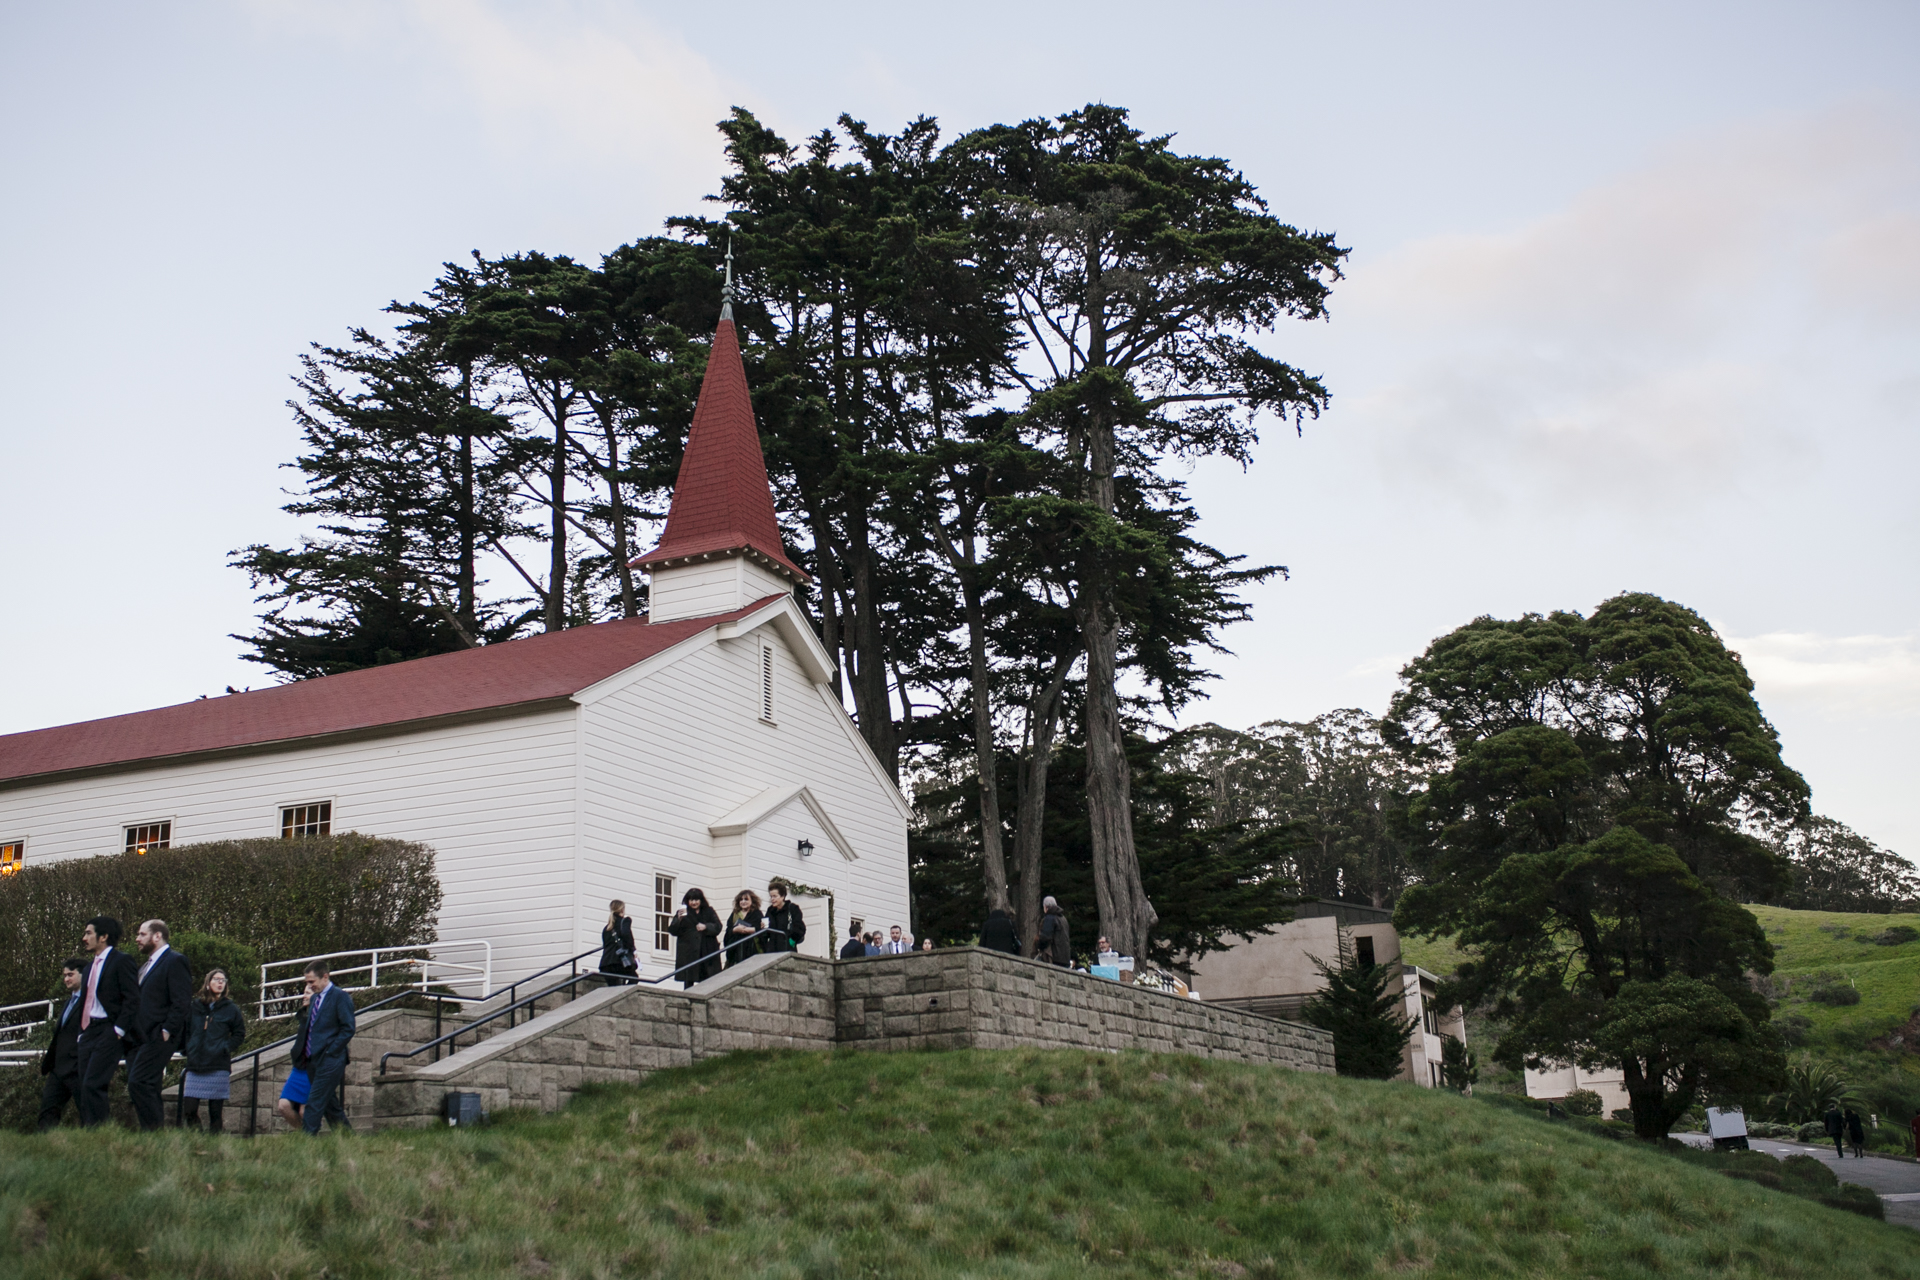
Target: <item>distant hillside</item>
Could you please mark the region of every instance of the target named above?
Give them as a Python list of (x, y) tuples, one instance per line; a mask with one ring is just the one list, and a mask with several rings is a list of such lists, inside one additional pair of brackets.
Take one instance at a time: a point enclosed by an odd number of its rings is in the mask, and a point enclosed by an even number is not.
[(392, 1132), (345, 1142), (65, 1131), (46, 1137), (0, 1135), (0, 1272), (27, 1280), (80, 1276), (685, 1277), (1273, 1277), (1373, 1276), (1802, 1277), (1830, 1280), (1915, 1274), (1912, 1232), (1700, 1168), (1654, 1149), (1585, 1135), (1488, 1103), (1404, 1084), (1354, 1081), (1174, 1056), (1018, 1052), (739, 1055), (656, 1076), (643, 1086), (588, 1093), (560, 1116), (509, 1116), (489, 1129)]

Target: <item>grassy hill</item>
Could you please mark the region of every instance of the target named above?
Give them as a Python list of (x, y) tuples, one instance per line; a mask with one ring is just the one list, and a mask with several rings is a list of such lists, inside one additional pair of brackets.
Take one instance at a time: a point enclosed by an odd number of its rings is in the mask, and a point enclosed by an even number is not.
[(486, 1130), (390, 1133), (347, 1141), (98, 1132), (0, 1138), (0, 1273), (29, 1280), (98, 1277), (725, 1277), (1313, 1277), (1399, 1273), (1435, 1277), (1533, 1276), (1914, 1277), (1913, 1233), (1701, 1169), (1655, 1150), (1583, 1135), (1483, 1102), (1395, 1083), (1359, 1082), (1190, 1058), (1060, 1052), (841, 1054), (739, 1055), (584, 1097), (560, 1116), (510, 1116)]

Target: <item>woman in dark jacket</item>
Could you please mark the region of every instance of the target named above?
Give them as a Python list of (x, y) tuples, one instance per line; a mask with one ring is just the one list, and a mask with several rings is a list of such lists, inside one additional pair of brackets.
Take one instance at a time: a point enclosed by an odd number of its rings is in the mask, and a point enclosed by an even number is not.
[(751, 943), (744, 941), (762, 930), (764, 920), (758, 894), (751, 890), (742, 890), (736, 897), (733, 909), (728, 918), (725, 937), (726, 949), (725, 964), (729, 967), (741, 963), (759, 951), (760, 943), (756, 941)]
[(779, 934), (768, 939), (764, 947), (765, 951), (774, 952), (797, 949), (805, 936), (805, 925), (800, 905), (790, 897), (788, 886), (782, 882), (776, 881), (769, 885), (769, 907), (765, 921), (766, 927), (777, 930)]
[(609, 905), (609, 917), (601, 932), (603, 951), (598, 968), (601, 973), (609, 975), (614, 982), (631, 982), (637, 977), (638, 965), (631, 918), (627, 915), (623, 900), (612, 900)]
[[(721, 944), (722, 923), (701, 889), (688, 889), (667, 930), (676, 938), (676, 968), (685, 988), (721, 972), (722, 963), (718, 954)], [(704, 963), (688, 969), (706, 957), (712, 957)]]
[(184, 1043), (186, 1070), (179, 1123), (198, 1129), (200, 1101), (208, 1102), (208, 1132), (222, 1132), (224, 1103), (230, 1098), (231, 1055), (240, 1048), (245, 1038), (245, 1021), (239, 1009), (228, 996), (229, 978), (224, 970), (216, 968), (208, 972), (195, 999)]
[(1000, 951), (1017, 956), (1021, 954), (1022, 948), (1012, 920), (1008, 912), (998, 907), (988, 912), (981, 931), (980, 945), (984, 948)]

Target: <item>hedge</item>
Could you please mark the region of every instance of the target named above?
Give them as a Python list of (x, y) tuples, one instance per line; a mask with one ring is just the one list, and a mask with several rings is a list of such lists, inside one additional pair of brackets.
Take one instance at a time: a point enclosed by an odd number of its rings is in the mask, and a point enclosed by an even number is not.
[(58, 991), (61, 961), (78, 953), (86, 920), (106, 914), (122, 921), (128, 947), (140, 920), (164, 918), (173, 931), (206, 934), (249, 948), (266, 961), (361, 947), (410, 945), (435, 941), (437, 916), (443, 896), (435, 871), (433, 849), (421, 844), (346, 833), (293, 840), (269, 838), (184, 845), (143, 855), (123, 853), (28, 866), (0, 881), (0, 1006), (46, 998)]

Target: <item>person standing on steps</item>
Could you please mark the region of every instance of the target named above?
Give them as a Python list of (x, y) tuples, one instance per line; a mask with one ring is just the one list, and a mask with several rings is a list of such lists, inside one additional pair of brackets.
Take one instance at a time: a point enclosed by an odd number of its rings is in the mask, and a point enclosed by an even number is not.
[(903, 934), (901, 926), (895, 925), (890, 928), (890, 937), (883, 945), (883, 954), (906, 954), (912, 950), (912, 944)]
[(675, 968), (685, 988), (721, 972), (722, 965), (719, 955), (722, 923), (701, 889), (688, 889), (668, 928), (668, 932), (676, 938)]
[(69, 995), (52, 1021), (54, 1028), (52, 1039), (42, 1057), (40, 1069), (44, 1078), (38, 1128), (42, 1132), (59, 1125), (69, 1099), (77, 1098), (79, 1069), (80, 1006), (84, 978), (89, 966), (85, 958), (76, 957), (65, 961), (61, 978)]
[(603, 949), (598, 972), (608, 975), (612, 983), (634, 982), (637, 978), (638, 968), (632, 921), (622, 900), (612, 900), (609, 904), (609, 916), (601, 932)]
[(1071, 962), (1070, 938), (1067, 921), (1056, 899), (1050, 895), (1043, 899), (1043, 912), (1038, 931), (1033, 958), (1067, 968)]
[(1836, 1158), (1844, 1158), (1845, 1121), (1837, 1103), (1830, 1105), (1823, 1119), (1824, 1132), (1835, 1142)]
[(109, 1119), (108, 1088), (119, 1064), (127, 1032), (139, 1002), (138, 970), (132, 959), (116, 950), (123, 928), (117, 919), (102, 915), (88, 922), (82, 934), (82, 946), (91, 958), (83, 989), (79, 1054), (79, 1086), (78, 1109), (82, 1124), (94, 1128)]
[(161, 1094), (164, 1072), (175, 1052), (184, 1049), (186, 1033), (192, 1018), (193, 988), (189, 967), (184, 957), (170, 948), (168, 926), (159, 919), (144, 921), (136, 935), (136, 942), (146, 959), (138, 971), (139, 999), (129, 1040), (136, 1047), (129, 1062), (127, 1089), (141, 1130), (154, 1131), (164, 1126), (164, 1108)]
[(1006, 910), (996, 907), (988, 912), (981, 930), (979, 946), (1017, 956), (1022, 955), (1022, 947), (1011, 917)]
[(306, 1135), (317, 1138), (324, 1120), (336, 1134), (350, 1133), (344, 1106), (344, 1073), (349, 1060), (349, 1044), (356, 1031), (355, 1009), (350, 995), (330, 981), (330, 970), (325, 961), (311, 961), (305, 969), (310, 997), (302, 1022), (301, 1040), (297, 1042), (296, 1065), (304, 1067), (310, 1080), (309, 1095), (301, 1118)]
[(1861, 1117), (1855, 1109), (1850, 1107), (1846, 1109), (1843, 1117), (1849, 1146), (1857, 1159), (1865, 1157), (1864, 1145), (1865, 1141), (1864, 1123)]
[(209, 1134), (223, 1132), (223, 1109), (230, 1096), (231, 1057), (245, 1041), (245, 1020), (238, 1006), (228, 997), (229, 981), (226, 971), (215, 967), (206, 974), (192, 1008), (192, 1015), (185, 1041), (186, 1068), (179, 1125), (198, 1129), (200, 1102), (207, 1102)]
[(766, 951), (796, 950), (804, 939), (806, 930), (801, 907), (789, 895), (789, 886), (782, 881), (774, 881), (768, 887), (769, 908), (766, 918), (766, 926), (779, 931), (770, 941)]
[(725, 939), (725, 965), (732, 968), (758, 952), (759, 942), (747, 943), (747, 939), (760, 932), (765, 924), (758, 893), (743, 889), (736, 897), (732, 911), (728, 918)]
[(866, 954), (865, 940), (861, 930), (861, 925), (857, 922), (850, 926), (849, 939), (842, 947), (839, 953), (839, 959), (844, 960), (855, 958), (863, 958)]

